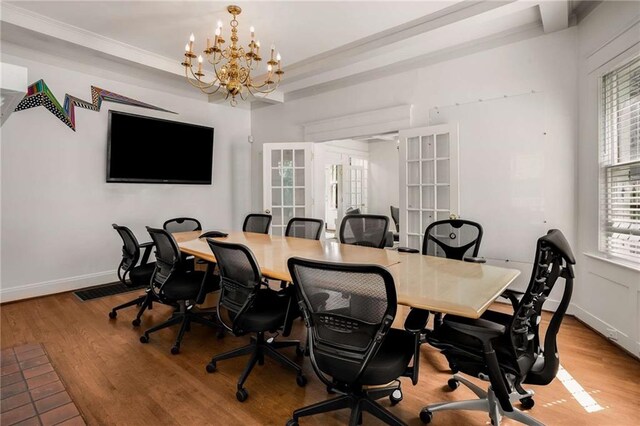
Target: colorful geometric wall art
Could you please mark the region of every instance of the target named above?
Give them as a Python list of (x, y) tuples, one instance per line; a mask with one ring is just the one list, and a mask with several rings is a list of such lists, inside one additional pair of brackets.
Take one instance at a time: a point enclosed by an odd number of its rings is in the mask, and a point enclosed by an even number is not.
[(64, 106), (63, 108), (48, 87), (42, 78), (28, 87), (27, 94), (18, 105), (15, 110), (16, 112), (40, 106), (43, 106), (74, 131), (76, 126), (75, 119), (75, 106), (95, 111), (100, 111), (102, 102), (106, 101), (171, 113), (176, 113), (131, 98), (93, 86), (91, 86), (91, 95), (92, 101), (88, 102), (68, 94), (65, 95)]

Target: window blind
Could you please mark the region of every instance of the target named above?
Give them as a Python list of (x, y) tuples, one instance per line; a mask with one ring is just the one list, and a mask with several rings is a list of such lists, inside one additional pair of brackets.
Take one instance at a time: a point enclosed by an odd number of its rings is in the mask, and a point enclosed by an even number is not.
[(640, 56), (602, 77), (601, 126), (601, 228), (600, 249), (610, 255), (640, 263)]

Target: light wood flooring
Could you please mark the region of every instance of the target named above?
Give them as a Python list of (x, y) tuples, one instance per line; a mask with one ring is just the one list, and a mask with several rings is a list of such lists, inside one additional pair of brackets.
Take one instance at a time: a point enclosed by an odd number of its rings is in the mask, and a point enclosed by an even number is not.
[[(137, 329), (130, 325), (136, 309), (121, 310), (116, 320), (109, 320), (107, 315), (111, 307), (133, 298), (136, 292), (82, 302), (69, 292), (0, 306), (1, 349), (33, 342), (42, 343), (72, 397), (89, 425), (284, 425), (294, 409), (331, 397), (314, 374), (307, 358), (301, 360), (310, 383), (303, 389), (295, 384), (295, 374), (269, 359), (255, 369), (246, 384), (250, 398), (242, 404), (235, 399), (235, 383), (247, 360), (243, 357), (218, 363), (218, 372), (207, 374), (204, 367), (212, 355), (246, 344), (249, 339), (227, 336), (221, 340), (216, 339), (214, 331), (195, 324), (184, 338), (180, 355), (169, 354), (177, 330), (173, 328), (152, 334), (150, 344), (141, 344), (138, 339), (142, 330), (165, 319), (170, 313), (167, 307), (157, 305), (143, 317), (143, 325)], [(546, 387), (534, 386), (536, 406), (529, 412), (547, 425), (640, 425), (640, 362), (613, 345), (572, 317), (567, 317), (561, 329), (559, 343), (561, 364), (604, 409), (589, 414), (557, 379)], [(446, 387), (449, 373), (445, 359), (434, 349), (425, 344), (421, 350), (421, 377), (417, 386), (413, 387), (408, 379), (403, 379), (404, 400), (390, 410), (411, 425), (419, 425), (418, 412), (427, 403), (473, 398), (473, 394), (463, 387), (449, 392)], [(481, 412), (436, 412), (432, 425), (469, 424), (486, 425), (489, 417)], [(300, 419), (302, 425), (324, 425), (348, 423), (348, 411)], [(304, 337), (303, 324), (298, 320), (292, 337)], [(365, 413), (364, 424), (380, 424)], [(296, 358), (291, 348), (289, 356)], [(515, 424), (505, 419), (504, 424)]]

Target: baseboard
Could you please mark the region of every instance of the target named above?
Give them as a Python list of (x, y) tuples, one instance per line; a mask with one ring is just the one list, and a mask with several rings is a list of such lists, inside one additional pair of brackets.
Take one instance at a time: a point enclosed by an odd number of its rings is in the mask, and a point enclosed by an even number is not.
[(606, 338), (608, 334), (608, 330), (612, 329), (617, 331), (618, 336), (617, 340), (608, 339), (610, 342), (618, 346), (636, 358), (640, 358), (640, 342), (636, 342), (626, 334), (580, 307), (576, 305), (572, 305), (573, 307), (574, 316), (581, 322)]
[(30, 284), (14, 287), (4, 288), (0, 288), (0, 303), (4, 303), (24, 299), (48, 295), (75, 290), (102, 284), (110, 283), (118, 280), (116, 273), (112, 271), (101, 272), (79, 276)]

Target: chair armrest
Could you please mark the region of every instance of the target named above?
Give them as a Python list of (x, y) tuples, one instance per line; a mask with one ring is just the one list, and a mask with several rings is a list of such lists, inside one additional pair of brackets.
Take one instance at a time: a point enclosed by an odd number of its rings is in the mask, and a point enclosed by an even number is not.
[(398, 247), (398, 252), (405, 253), (419, 253), (419, 250), (407, 247)]
[(505, 326), (483, 319), (473, 319), (455, 316), (456, 317), (447, 316), (444, 320), (447, 326), (459, 332), (481, 340), (485, 346), (492, 340), (503, 335), (506, 330)]
[(143, 248), (144, 250), (140, 265), (144, 265), (147, 264), (151, 253), (151, 249), (155, 246), (155, 244), (152, 240), (151, 242), (147, 242), (142, 244), (140, 244), (140, 248)]
[(486, 259), (485, 258), (477, 257), (464, 257), (464, 259), (462, 259), (466, 262), (475, 263), (486, 263)]
[(524, 294), (524, 292), (519, 291), (515, 290), (507, 289), (499, 296), (504, 298), (509, 299), (511, 303), (514, 310), (514, 312), (517, 308), (520, 301), (520, 300)]
[(419, 333), (423, 331), (426, 326), (429, 316), (429, 311), (415, 308), (410, 311), (405, 320), (404, 325), (405, 330), (411, 333)]

